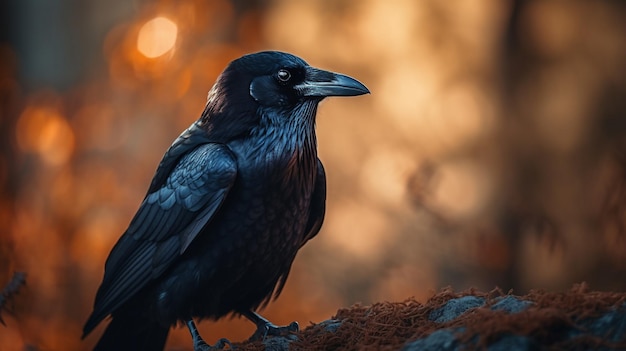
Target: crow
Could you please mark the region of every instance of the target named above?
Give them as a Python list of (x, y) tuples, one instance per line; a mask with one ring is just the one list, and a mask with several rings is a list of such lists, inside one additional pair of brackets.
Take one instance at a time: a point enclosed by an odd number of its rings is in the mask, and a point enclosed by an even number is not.
[[(145, 197), (133, 219), (108, 256), (103, 280), (96, 294), (94, 308), (83, 329), (83, 339), (109, 314), (111, 321), (94, 350), (162, 350), (171, 326), (184, 322), (191, 332), (195, 350), (214, 349), (201, 339), (193, 319), (216, 319), (229, 315), (242, 315), (258, 326), (251, 339), (262, 339), (268, 335), (284, 335), (299, 328), (296, 322), (284, 327), (276, 326), (255, 312), (280, 294), (298, 250), (320, 230), (325, 215), (326, 181), (324, 168), (317, 155), (315, 124), (318, 103), (327, 96), (354, 96), (370, 93), (365, 86), (351, 77), (311, 67), (302, 59), (290, 54), (274, 51), (264, 51), (243, 56), (229, 63), (212, 88), (201, 116), (174, 141), (159, 164)], [(220, 341), (215, 347), (224, 347)]]

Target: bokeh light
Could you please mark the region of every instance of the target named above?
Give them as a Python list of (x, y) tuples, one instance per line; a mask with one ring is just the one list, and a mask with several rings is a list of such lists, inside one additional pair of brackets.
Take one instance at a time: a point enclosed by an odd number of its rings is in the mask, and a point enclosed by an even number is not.
[(74, 147), (74, 134), (71, 127), (56, 106), (35, 106), (26, 107), (20, 116), (17, 123), (17, 140), (22, 150), (26, 152), (34, 152), (41, 156), (45, 162), (54, 165), (59, 165), (67, 161), (71, 155)]
[(164, 17), (156, 17), (146, 22), (139, 31), (137, 39), (137, 48), (143, 55), (149, 58), (155, 58), (165, 54), (174, 48), (178, 33), (178, 28), (176, 24), (169, 19)]

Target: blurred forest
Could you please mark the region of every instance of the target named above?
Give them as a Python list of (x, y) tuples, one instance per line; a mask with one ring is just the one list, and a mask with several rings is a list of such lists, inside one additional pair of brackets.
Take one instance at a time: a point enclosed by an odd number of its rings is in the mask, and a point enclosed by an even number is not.
[[(413, 296), (421, 302), (443, 287), (491, 289), (496, 286), (522, 294), (533, 288), (559, 291), (586, 280), (592, 289), (624, 291), (626, 286), (626, 1), (424, 0), (264, 0), (87, 0), (11, 0), (0, 3), (0, 287), (7, 283), (15, 271), (25, 271), (27, 284), (5, 307), (0, 334), (1, 350), (84, 350), (94, 345), (103, 327), (81, 342), (81, 328), (91, 309), (107, 255), (140, 204), (161, 156), (176, 136), (199, 116), (212, 83), (228, 62), (244, 53), (272, 49), (295, 53), (314, 66), (351, 75), (366, 84), (373, 94), (356, 99), (330, 99), (321, 104), (317, 122), (319, 152), (328, 176), (327, 218), (319, 236), (301, 250), (282, 296), (264, 311), (265, 316), (279, 325), (298, 320), (303, 327), (330, 317), (337, 309), (357, 302), (398, 301)], [(209, 343), (223, 336), (235, 341), (247, 338), (254, 330), (252, 323), (237, 319), (200, 323), (201, 332)], [(191, 342), (185, 328), (171, 332), (168, 350), (191, 350)]]

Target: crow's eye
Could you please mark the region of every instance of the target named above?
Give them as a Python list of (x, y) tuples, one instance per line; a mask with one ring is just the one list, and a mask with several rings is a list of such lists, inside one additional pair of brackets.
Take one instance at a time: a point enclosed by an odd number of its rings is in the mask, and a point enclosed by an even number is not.
[(291, 78), (291, 74), (288, 70), (284, 69), (280, 69), (277, 74), (277, 77), (280, 82), (284, 83), (288, 82)]

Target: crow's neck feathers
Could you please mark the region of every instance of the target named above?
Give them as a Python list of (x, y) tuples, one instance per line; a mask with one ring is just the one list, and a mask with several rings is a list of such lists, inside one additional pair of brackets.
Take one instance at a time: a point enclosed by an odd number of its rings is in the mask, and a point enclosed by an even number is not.
[(310, 152), (316, 150), (315, 125), (315, 117), (317, 109), (317, 101), (304, 101), (288, 109), (260, 108), (259, 111), (261, 118), (258, 125), (253, 128), (251, 132), (251, 137), (264, 139), (268, 143), (286, 153), (295, 152), (301, 152), (305, 151)]

